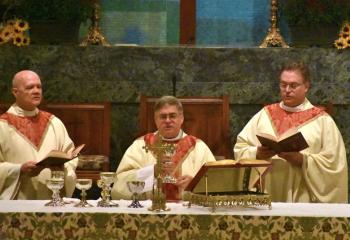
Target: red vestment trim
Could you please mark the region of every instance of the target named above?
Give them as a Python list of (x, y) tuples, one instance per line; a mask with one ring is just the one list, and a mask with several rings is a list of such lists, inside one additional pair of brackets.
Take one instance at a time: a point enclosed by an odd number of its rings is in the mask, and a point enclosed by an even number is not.
[[(180, 164), (184, 161), (187, 156), (195, 146), (196, 144), (196, 137), (190, 135), (186, 135), (185, 137), (180, 139), (176, 141), (170, 141), (167, 143), (172, 143), (176, 145), (176, 149), (172, 159), (176, 169), (178, 169), (174, 174), (175, 177), (178, 177), (180, 174), (181, 168)], [(166, 199), (169, 200), (179, 200), (179, 191), (178, 187), (173, 184), (164, 184), (163, 189), (163, 190), (166, 195)], [(147, 146), (148, 145), (153, 145), (156, 140), (156, 135), (153, 133), (149, 133), (144, 136), (144, 140)]]
[(303, 111), (297, 112), (289, 112), (281, 108), (279, 103), (275, 103), (267, 106), (265, 108), (267, 112), (270, 116), (270, 119), (274, 128), (276, 135), (279, 136), (288, 130), (293, 128), (297, 128), (324, 114), (326, 112), (322, 109), (317, 107), (313, 107), (309, 109)]
[(27, 116), (18, 116), (7, 112), (1, 115), (0, 119), (6, 120), (9, 125), (13, 126), (16, 131), (18, 132), (38, 149), (39, 149), (45, 133), (48, 126), (48, 124), (51, 119), (52, 114), (44, 111), (39, 111), (37, 115), (29, 117)]

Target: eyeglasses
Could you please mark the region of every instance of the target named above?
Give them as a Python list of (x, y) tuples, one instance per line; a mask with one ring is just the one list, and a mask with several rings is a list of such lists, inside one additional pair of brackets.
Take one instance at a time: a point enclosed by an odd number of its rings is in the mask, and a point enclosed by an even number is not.
[(170, 120), (174, 120), (180, 115), (176, 113), (170, 113), (168, 114), (159, 114), (159, 119), (163, 121), (167, 120), (169, 118)]
[(294, 90), (295, 90), (300, 86), (304, 84), (302, 83), (292, 83), (288, 84), (283, 82), (280, 82), (279, 85), (280, 89), (284, 89), (283, 90), (287, 89), (288, 85), (289, 87), (289, 89)]

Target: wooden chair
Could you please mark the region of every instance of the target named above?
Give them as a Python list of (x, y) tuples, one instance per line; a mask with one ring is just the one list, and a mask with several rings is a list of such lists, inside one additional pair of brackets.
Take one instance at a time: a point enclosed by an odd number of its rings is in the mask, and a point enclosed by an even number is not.
[[(110, 138), (110, 103), (92, 104), (78, 103), (80, 104), (64, 103), (47, 103), (40, 106), (40, 109), (50, 112), (59, 118), (64, 124), (72, 141), (77, 145), (84, 143), (85, 147), (82, 151), (82, 155), (87, 156), (83, 159), (90, 159), (90, 161), (79, 161), (77, 172), (77, 176), (80, 178), (90, 178), (95, 180), (99, 179), (99, 171), (109, 171)], [(10, 104), (0, 104), (0, 114), (4, 112), (9, 108)], [(91, 161), (98, 158), (101, 161), (99, 166)], [(102, 155), (102, 157), (96, 155)]]
[[(179, 99), (183, 105), (184, 111), (184, 117), (183, 130), (188, 134), (194, 135), (204, 141), (209, 147), (213, 153), (218, 159), (227, 158), (231, 158), (233, 156), (229, 131), (229, 107), (228, 96), (224, 96), (222, 97), (179, 97)], [(154, 121), (154, 104), (157, 99), (156, 97), (148, 97), (142, 95), (140, 99), (140, 113), (139, 117), (140, 121), (140, 135), (155, 131), (156, 127)]]

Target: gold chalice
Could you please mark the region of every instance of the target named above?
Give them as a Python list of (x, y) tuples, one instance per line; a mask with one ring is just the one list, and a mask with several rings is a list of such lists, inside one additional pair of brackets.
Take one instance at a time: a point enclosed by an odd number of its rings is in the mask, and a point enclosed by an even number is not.
[(100, 172), (100, 180), (97, 181), (97, 185), (102, 189), (101, 194), (101, 199), (97, 204), (97, 206), (103, 207), (107, 207), (118, 206), (118, 204), (112, 202), (110, 198), (111, 186), (112, 182), (113, 184), (116, 176), (116, 173), (114, 172)]
[(92, 185), (92, 180), (90, 179), (77, 179), (76, 186), (77, 189), (81, 190), (81, 201), (73, 206), (78, 207), (91, 207), (94, 206), (87, 202), (86, 197), (86, 190), (90, 189)]
[(128, 181), (127, 184), (127, 186), (129, 190), (133, 195), (132, 196), (132, 203), (127, 207), (132, 208), (141, 208), (143, 207), (138, 200), (138, 195), (143, 191), (145, 184), (145, 182), (143, 181)]

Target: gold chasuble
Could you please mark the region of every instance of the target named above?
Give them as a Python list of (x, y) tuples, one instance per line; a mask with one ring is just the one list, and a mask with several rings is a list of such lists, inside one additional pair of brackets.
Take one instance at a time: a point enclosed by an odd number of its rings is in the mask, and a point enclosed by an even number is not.
[[(285, 160), (276, 155), (268, 159), (272, 164), (271, 168), (265, 176), (265, 189), (271, 196), (273, 202), (309, 202), (332, 203), (348, 203), (348, 173), (345, 146), (341, 135), (333, 119), (323, 110), (314, 106), (306, 99), (304, 103), (294, 108), (285, 107), (282, 102), (264, 107), (250, 120), (237, 137), (237, 142), (234, 148), (235, 159), (252, 158), (256, 158), (257, 146), (261, 145), (256, 135), (263, 134), (268, 134), (277, 138), (290, 131), (297, 131), (301, 133), (305, 139), (309, 147), (299, 152), (303, 155), (303, 162), (301, 167), (294, 166)], [(249, 185), (253, 189), (256, 177), (252, 171)]]
[[(22, 174), (20, 171), (22, 164), (28, 161), (39, 161), (52, 150), (57, 150), (67, 152), (74, 149), (74, 145), (67, 132), (62, 122), (52, 114), (36, 109), (32, 111), (26, 111), (14, 104), (9, 109), (7, 112), (0, 116), (0, 199), (51, 199), (52, 192), (46, 186), (46, 181), (51, 175), (50, 169), (46, 168), (41, 171), (38, 176), (31, 176), (27, 174)], [(65, 177), (65, 186), (63, 190), (66, 196), (71, 196), (74, 190), (76, 177), (75, 170), (77, 163), (77, 159), (68, 162), (64, 165)]]
[[(174, 165), (174, 169), (177, 169), (176, 170), (173, 174), (175, 178), (179, 177), (181, 174), (181, 167), (182, 163), (186, 158), (190, 151), (195, 147), (196, 143), (196, 138), (193, 136), (189, 135), (185, 136), (185, 137), (175, 141), (171, 141), (167, 143), (174, 144), (175, 146), (175, 153), (172, 158), (172, 162)], [(168, 200), (177, 200), (181, 199), (180, 192), (178, 188), (175, 184), (168, 183), (164, 183), (163, 186), (163, 190), (166, 196), (167, 201)], [(144, 140), (147, 145), (153, 145), (156, 140), (156, 136), (154, 133), (150, 133), (144, 136)]]

